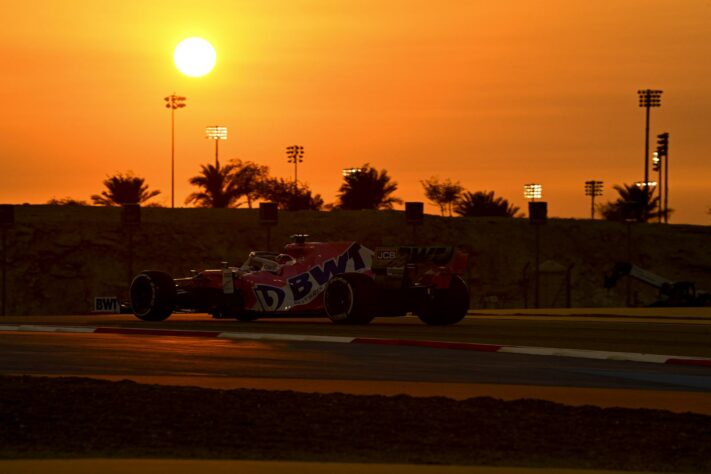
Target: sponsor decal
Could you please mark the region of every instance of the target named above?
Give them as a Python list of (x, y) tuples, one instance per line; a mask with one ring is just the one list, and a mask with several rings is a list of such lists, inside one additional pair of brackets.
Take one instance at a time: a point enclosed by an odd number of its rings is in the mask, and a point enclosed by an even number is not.
[(254, 290), (258, 300), (264, 311), (276, 311), (281, 307), (285, 300), (286, 294), (284, 290), (280, 288), (260, 284), (255, 286)]
[(375, 255), (375, 260), (393, 260), (399, 258), (399, 252), (397, 247), (390, 247), (386, 248), (376, 248)]
[(261, 284), (255, 286), (254, 291), (261, 309), (265, 311), (280, 311), (287, 310), (296, 305), (307, 304), (316, 298), (323, 290), (330, 279), (339, 274), (349, 272), (360, 272), (370, 268), (373, 252), (355, 243), (339, 256), (327, 260), (320, 264), (313, 266), (309, 270), (289, 278), (285, 287), (279, 287)]
[(119, 301), (118, 297), (112, 296), (108, 297), (94, 297), (94, 312), (109, 313), (120, 313), (120, 308)]

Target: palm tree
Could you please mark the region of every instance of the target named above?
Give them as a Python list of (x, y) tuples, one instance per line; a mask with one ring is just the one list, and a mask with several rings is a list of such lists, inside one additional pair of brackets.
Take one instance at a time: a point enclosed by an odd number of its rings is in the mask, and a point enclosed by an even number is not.
[(349, 210), (370, 209), (392, 209), (393, 205), (397, 203), (402, 203), (401, 199), (391, 196), (397, 189), (397, 183), (391, 181), (391, 179), (386, 170), (379, 171), (365, 163), (359, 170), (344, 177), (344, 182), (339, 189), (338, 200), (336, 207)]
[(468, 217), (519, 217), (519, 208), (509, 203), (509, 201), (501, 197), (494, 197), (494, 191), (479, 191), (474, 193), (466, 191), (456, 205), (455, 212), (461, 216)]
[(603, 204), (599, 207), (599, 211), (605, 219), (618, 221), (629, 220), (634, 220), (640, 222), (646, 222), (651, 219), (659, 216), (659, 196), (653, 197), (649, 189), (634, 185), (623, 184), (613, 186), (620, 196), (616, 201)]
[(297, 188), (295, 194), (293, 182), (289, 182), (281, 178), (266, 179), (261, 185), (260, 190), (260, 196), (272, 202), (277, 203), (280, 209), (293, 211), (304, 210), (321, 210), (324, 204), (323, 200), (319, 194), (313, 195), (307, 185), (303, 185)]
[(50, 205), (69, 206), (86, 206), (89, 204), (85, 201), (76, 199), (69, 197), (58, 199), (53, 197), (52, 199), (48, 200), (46, 204)]
[(187, 204), (193, 202), (199, 207), (225, 208), (230, 207), (238, 207), (237, 199), (242, 194), (233, 178), (233, 172), (236, 167), (235, 163), (231, 162), (226, 165), (222, 166), (218, 163), (215, 165), (209, 164), (205, 165), (201, 165), (201, 171), (199, 175), (193, 177), (189, 179), (190, 184), (203, 188), (202, 191), (193, 193), (189, 195), (185, 202)]
[(253, 201), (261, 197), (261, 191), (264, 183), (268, 180), (269, 170), (267, 166), (261, 165), (248, 161), (244, 162), (238, 159), (229, 161), (234, 167), (231, 179), (234, 185), (239, 191), (239, 195), (246, 198), (248, 206), (251, 210)]
[(420, 181), (425, 191), (425, 195), (432, 203), (436, 204), (440, 207), (441, 213), (444, 217), (445, 211), (448, 211), (450, 217), (452, 217), (453, 208), (455, 203), (460, 199), (463, 189), (459, 182), (453, 182), (449, 179), (441, 183), (437, 177), (432, 177), (427, 180)]
[(108, 188), (99, 195), (92, 195), (91, 198), (95, 205), (114, 206), (119, 206), (125, 204), (141, 204), (161, 193), (159, 190), (148, 191), (148, 186), (143, 178), (136, 177), (130, 171), (124, 175), (120, 173), (109, 177), (102, 183)]

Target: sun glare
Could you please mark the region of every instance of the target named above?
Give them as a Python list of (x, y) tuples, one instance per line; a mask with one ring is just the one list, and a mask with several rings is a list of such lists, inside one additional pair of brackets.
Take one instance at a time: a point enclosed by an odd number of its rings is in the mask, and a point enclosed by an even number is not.
[(188, 76), (195, 77), (200, 77), (210, 72), (213, 68), (216, 62), (216, 52), (212, 45), (206, 40), (198, 37), (191, 37), (180, 42), (176, 47), (174, 53), (174, 62), (179, 71)]

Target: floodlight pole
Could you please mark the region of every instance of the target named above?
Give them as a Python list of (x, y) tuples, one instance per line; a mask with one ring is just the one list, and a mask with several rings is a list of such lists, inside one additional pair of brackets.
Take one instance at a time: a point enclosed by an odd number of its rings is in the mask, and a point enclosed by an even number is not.
[[(665, 160), (662, 162), (658, 161), (655, 163), (659, 174), (659, 184), (660, 188), (659, 197), (659, 222), (662, 223), (662, 214), (664, 214), (664, 222), (668, 224), (668, 171), (669, 149), (669, 132), (665, 132), (657, 135), (657, 151), (656, 153), (658, 160)], [(662, 173), (664, 179), (662, 182)]]
[(205, 129), (206, 134), (206, 138), (210, 139), (215, 140), (215, 167), (219, 169), (219, 140), (227, 140), (227, 127), (221, 126), (210, 126)]
[(166, 102), (165, 107), (171, 109), (171, 208), (174, 208), (174, 171), (175, 139), (174, 116), (175, 109), (186, 107), (185, 103), (186, 97), (178, 96), (174, 93), (164, 98)]
[[(649, 182), (648, 175), (649, 145), (649, 135), (650, 113), (650, 106), (646, 104), (646, 111), (645, 134), (645, 144), (644, 167), (644, 182), (645, 184)], [(645, 185), (645, 192), (648, 192), (648, 186)]]
[[(626, 219), (627, 235), (627, 260), (629, 264), (632, 264), (632, 225), (633, 219)], [(631, 308), (632, 302), (631, 277), (628, 275), (626, 278), (626, 306)]]
[(539, 309), (540, 305), (540, 226), (547, 221), (547, 202), (535, 202), (535, 198), (542, 198), (542, 186), (538, 184), (529, 184), (524, 186), (524, 196), (529, 199), (529, 222), (534, 226), (535, 246), (535, 254), (534, 258), (535, 262), (534, 275), (534, 307)]
[(7, 285), (7, 228), (5, 225), (1, 225), (0, 228), (2, 244), (2, 251), (1, 256), (2, 260), (1, 264), (2, 272), (2, 307), (0, 313), (2, 316), (6, 316), (6, 303), (7, 293), (6, 289)]
[(535, 262), (534, 285), (534, 306), (537, 310), (540, 306), (540, 239), (540, 223), (534, 223), (535, 247)]
[(585, 182), (585, 191), (586, 195), (591, 197), (591, 219), (594, 220), (595, 208), (595, 196), (602, 196), (603, 186), (603, 182), (601, 181), (590, 180)]
[[(659, 163), (658, 170), (658, 180), (659, 194), (658, 217), (658, 223), (662, 223), (662, 215), (664, 212), (663, 203), (663, 199), (665, 188), (663, 180), (662, 169), (664, 163)], [(666, 161), (667, 157), (665, 156), (658, 155), (658, 159)]]
[(656, 90), (646, 89), (644, 90), (638, 90), (639, 102), (639, 106), (646, 108), (645, 133), (644, 169), (644, 179), (645, 187), (644, 191), (648, 196), (649, 192), (648, 186), (645, 184), (649, 182), (649, 140), (650, 118), (650, 107), (661, 107), (661, 98), (662, 90)]
[(294, 195), (296, 196), (298, 189), (298, 163), (303, 162), (303, 158), (304, 150), (303, 146), (293, 145), (286, 148), (287, 151), (288, 163), (294, 163)]
[[(664, 223), (668, 225), (668, 218), (669, 214), (668, 205), (668, 197), (669, 191), (668, 176), (668, 172), (669, 156), (668, 149), (664, 158), (664, 193), (663, 201), (664, 215)], [(660, 203), (661, 201), (661, 193), (660, 195)]]
[(5, 316), (7, 307), (7, 264), (7, 234), (8, 230), (15, 222), (15, 214), (13, 205), (3, 204), (0, 207), (0, 243), (2, 246), (2, 250), (0, 253), (0, 261), (2, 281), (2, 286), (0, 296), (2, 299), (2, 303), (0, 307), (0, 315)]

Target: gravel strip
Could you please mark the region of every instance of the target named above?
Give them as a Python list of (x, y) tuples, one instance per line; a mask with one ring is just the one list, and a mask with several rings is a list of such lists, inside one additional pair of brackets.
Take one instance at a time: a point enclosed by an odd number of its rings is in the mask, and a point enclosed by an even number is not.
[(73, 377), (55, 378), (21, 376), (0, 376), (0, 459), (49, 458), (164, 458), (237, 459), (483, 465), (700, 472), (711, 472), (711, 417), (697, 414), (679, 414), (658, 410), (585, 407), (575, 407), (539, 400), (505, 401), (484, 397), (458, 401), (441, 397), (365, 396), (240, 389), (224, 390), (140, 384), (128, 381), (114, 382)]

